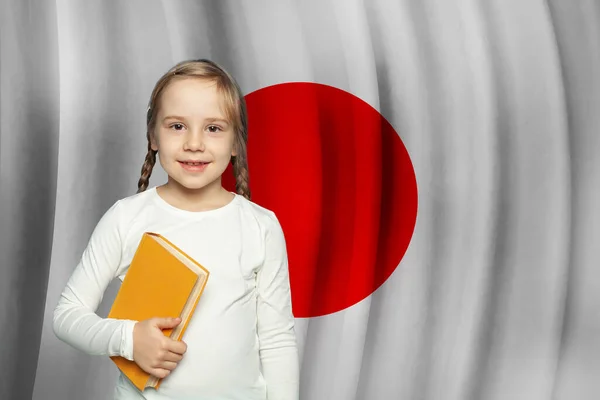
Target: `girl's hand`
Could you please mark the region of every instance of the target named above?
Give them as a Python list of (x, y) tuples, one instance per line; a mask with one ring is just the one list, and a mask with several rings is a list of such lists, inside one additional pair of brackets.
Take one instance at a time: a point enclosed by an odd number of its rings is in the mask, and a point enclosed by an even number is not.
[(133, 334), (133, 354), (134, 360), (140, 368), (151, 375), (161, 379), (168, 376), (182, 358), (188, 346), (184, 342), (171, 339), (167, 337), (163, 334), (162, 329), (174, 328), (181, 323), (181, 318), (152, 318), (144, 321), (137, 322), (134, 327)]

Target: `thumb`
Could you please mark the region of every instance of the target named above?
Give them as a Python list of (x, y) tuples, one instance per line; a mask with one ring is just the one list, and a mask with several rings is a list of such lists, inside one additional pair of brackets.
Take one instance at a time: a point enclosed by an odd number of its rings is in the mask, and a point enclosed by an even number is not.
[(168, 329), (176, 327), (181, 322), (181, 318), (175, 318), (168, 317), (164, 318), (158, 318), (155, 323), (155, 326), (161, 329)]

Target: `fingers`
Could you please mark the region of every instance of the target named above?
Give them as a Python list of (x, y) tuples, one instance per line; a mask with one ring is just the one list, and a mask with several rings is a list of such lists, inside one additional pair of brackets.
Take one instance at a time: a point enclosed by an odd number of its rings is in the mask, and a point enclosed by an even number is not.
[(153, 377), (154, 376), (161, 379), (166, 378), (171, 372), (171, 370), (169, 370), (161, 368), (152, 368), (148, 371), (146, 372), (150, 373)]
[(169, 339), (168, 340), (165, 346), (165, 349), (173, 353), (177, 354), (182, 355), (186, 352), (187, 348), (187, 344), (185, 343), (186, 342)]
[(165, 349), (159, 353), (152, 366), (156, 368), (166, 368), (165, 365), (173, 365), (173, 367), (183, 359), (183, 353), (179, 353), (170, 351)]
[(173, 352), (168, 352), (167, 351), (163, 358), (164, 361), (175, 362), (177, 363), (182, 360), (183, 356), (182, 354), (178, 354)]
[(160, 377), (164, 372), (163, 370), (169, 372), (175, 369), (183, 357), (182, 355), (177, 354), (170, 352), (165, 352), (159, 359), (152, 364), (150, 373), (155, 376)]
[(181, 341), (174, 340), (164, 335), (163, 329), (167, 329), (175, 327), (182, 322), (180, 318), (168, 318), (152, 318), (137, 323), (134, 327), (134, 361), (146, 372), (156, 377), (161, 379), (169, 375), (178, 365), (187, 349), (187, 345)]
[(164, 369), (170, 371), (174, 370), (177, 366), (178, 365), (176, 362), (168, 361), (163, 361), (158, 365), (155, 367), (158, 369)]
[(174, 328), (181, 323), (181, 318), (175, 318), (167, 317), (165, 318), (156, 318), (154, 322), (155, 326), (162, 330), (163, 329), (169, 329)]

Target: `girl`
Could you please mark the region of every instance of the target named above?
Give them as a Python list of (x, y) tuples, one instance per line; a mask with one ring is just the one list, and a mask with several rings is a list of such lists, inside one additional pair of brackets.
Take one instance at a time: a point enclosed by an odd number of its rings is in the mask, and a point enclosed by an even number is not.
[[(234, 79), (216, 64), (207, 60), (179, 62), (158, 81), (152, 93), (147, 114), (148, 151), (143, 166), (137, 194), (117, 201), (103, 216), (94, 231), (80, 261), (66, 285), (54, 313), (54, 331), (61, 340), (87, 353), (107, 356), (118, 355), (134, 361), (145, 371), (164, 380), (158, 390), (148, 389), (141, 393), (121, 374), (115, 392), (115, 399), (189, 399), (298, 400), (299, 382), (298, 354), (292, 313), (285, 238), (275, 213), (251, 202), (246, 153), (247, 125), (244, 99)], [(146, 230), (160, 233), (210, 270), (211, 276), (182, 341), (174, 341), (165, 337), (160, 330), (174, 327), (181, 321), (162, 315), (143, 321), (101, 319), (95, 312), (110, 281), (116, 277), (123, 279), (142, 235)], [(161, 165), (169, 176), (166, 184), (148, 189), (149, 180), (157, 155)], [(221, 177), (229, 162), (233, 162), (237, 194), (222, 188)]]

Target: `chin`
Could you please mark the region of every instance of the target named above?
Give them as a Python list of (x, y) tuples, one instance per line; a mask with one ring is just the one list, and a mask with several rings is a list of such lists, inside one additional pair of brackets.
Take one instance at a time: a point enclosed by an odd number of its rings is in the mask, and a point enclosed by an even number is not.
[(206, 179), (198, 180), (182, 179), (172, 178), (178, 185), (185, 189), (190, 190), (200, 190), (210, 186), (214, 185), (218, 179), (204, 180)]
[[(215, 165), (210, 165), (211, 168), (195, 176), (181, 171), (179, 165), (174, 166), (171, 165), (167, 166), (173, 168), (163, 168), (171, 180), (183, 189), (190, 190), (199, 190), (216, 185), (220, 186), (221, 182), (220, 176), (221, 178), (220, 168), (214, 169)], [(223, 173), (225, 169), (223, 168)]]

